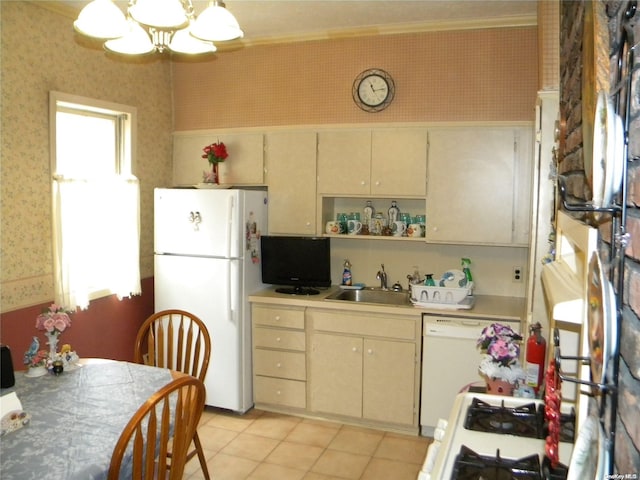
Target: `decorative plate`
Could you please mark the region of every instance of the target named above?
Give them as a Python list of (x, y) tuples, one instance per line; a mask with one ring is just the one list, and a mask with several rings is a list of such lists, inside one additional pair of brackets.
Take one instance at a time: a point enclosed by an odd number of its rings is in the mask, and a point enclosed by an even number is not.
[(623, 173), (624, 163), (625, 133), (622, 119), (619, 115), (614, 113), (614, 129), (615, 133), (614, 138), (614, 150), (610, 177), (611, 179), (611, 195), (612, 199), (620, 191)]
[[(606, 98), (606, 132), (604, 156), (604, 184), (601, 207), (608, 207), (611, 203), (613, 197), (619, 188), (622, 171), (620, 163), (621, 159), (617, 158), (618, 150), (617, 146), (620, 127), (619, 129), (617, 123), (619, 118), (616, 114), (611, 99)], [(617, 180), (617, 188), (614, 186)]]
[(604, 478), (595, 475), (598, 468), (596, 464), (598, 460), (598, 452), (600, 440), (600, 426), (597, 418), (590, 414), (585, 420), (578, 433), (572, 453), (567, 475), (567, 480), (578, 480), (600, 478)]
[[(613, 120), (608, 113), (607, 100), (604, 92), (600, 91), (597, 98), (594, 125), (593, 152), (593, 157), (590, 171), (592, 194), (592, 204), (596, 207), (602, 207), (604, 202), (605, 186), (605, 175), (607, 159), (607, 147), (608, 131), (613, 132)], [(585, 171), (589, 176), (589, 169), (585, 164)]]
[(588, 333), (591, 363), (591, 370), (593, 381), (599, 383), (603, 383), (609, 360), (611, 356), (611, 336), (615, 333), (616, 313), (615, 299), (610, 282), (605, 278), (598, 252), (594, 252), (589, 264), (588, 285)]
[(464, 272), (460, 270), (451, 270), (444, 273), (439, 283), (439, 287), (458, 288), (466, 286), (467, 282), (466, 276)]
[(229, 189), (233, 186), (229, 184), (222, 184), (204, 183), (200, 183), (193, 186), (198, 189)]

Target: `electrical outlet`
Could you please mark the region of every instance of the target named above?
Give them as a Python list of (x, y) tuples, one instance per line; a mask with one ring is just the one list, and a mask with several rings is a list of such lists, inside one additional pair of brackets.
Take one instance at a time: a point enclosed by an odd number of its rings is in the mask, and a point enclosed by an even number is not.
[(523, 274), (524, 276), (523, 268), (519, 266), (514, 266), (513, 269), (513, 276), (512, 278), (514, 282), (519, 283), (523, 281)]

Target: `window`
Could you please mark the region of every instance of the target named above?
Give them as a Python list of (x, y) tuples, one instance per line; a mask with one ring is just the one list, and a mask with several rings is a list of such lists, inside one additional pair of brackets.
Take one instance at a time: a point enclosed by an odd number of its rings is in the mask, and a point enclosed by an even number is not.
[(69, 308), (87, 308), (91, 299), (113, 294), (120, 298), (140, 293), (139, 252), (139, 183), (133, 172), (133, 145), (135, 137), (135, 108), (54, 92), (50, 93), (50, 117), (53, 183), (54, 281), (56, 303)]

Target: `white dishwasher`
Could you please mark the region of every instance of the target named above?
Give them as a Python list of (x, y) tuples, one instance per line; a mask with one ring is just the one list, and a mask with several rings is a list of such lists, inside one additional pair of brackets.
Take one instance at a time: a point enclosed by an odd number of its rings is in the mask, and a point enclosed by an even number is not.
[(456, 395), (471, 384), (482, 380), (478, 372), (478, 367), (483, 355), (476, 347), (476, 343), (484, 327), (494, 323), (508, 324), (516, 332), (520, 333), (520, 322), (515, 320), (495, 319), (481, 319), (465, 316), (445, 314), (440, 315), (423, 313), (423, 351), (420, 423), (422, 436), (432, 436), (439, 419), (448, 419)]

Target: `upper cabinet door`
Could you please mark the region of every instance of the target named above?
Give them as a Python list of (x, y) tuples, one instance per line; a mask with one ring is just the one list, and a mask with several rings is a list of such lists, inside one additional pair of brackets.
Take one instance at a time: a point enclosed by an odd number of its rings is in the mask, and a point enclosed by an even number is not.
[(260, 185), (264, 183), (264, 165), (263, 158), (264, 154), (263, 137), (262, 133), (247, 133), (219, 134), (211, 132), (201, 133), (174, 133), (173, 160), (173, 185), (193, 185), (203, 182), (203, 172), (211, 170), (211, 166), (206, 159), (202, 158), (204, 147), (220, 140), (226, 145), (229, 156), (225, 161), (219, 164), (220, 183), (224, 184), (245, 185)]
[(299, 132), (280, 132), (268, 133), (265, 138), (266, 150), (266, 179), (269, 191), (268, 202), (268, 230), (270, 234), (315, 234), (316, 224), (316, 132), (301, 131)]
[(363, 130), (348, 130), (324, 132), (318, 133), (318, 193), (323, 194), (345, 195), (370, 194), (371, 132), (368, 128)]
[(392, 129), (373, 130), (372, 134), (371, 185), (371, 195), (410, 196), (424, 196), (426, 192), (427, 150), (427, 129), (410, 129), (396, 128)]
[(470, 127), (466, 128), (435, 128), (429, 130), (429, 143), (426, 240), (434, 242), (479, 244), (524, 245), (528, 244), (528, 223), (523, 221), (530, 209), (531, 149), (531, 132), (525, 127)]

